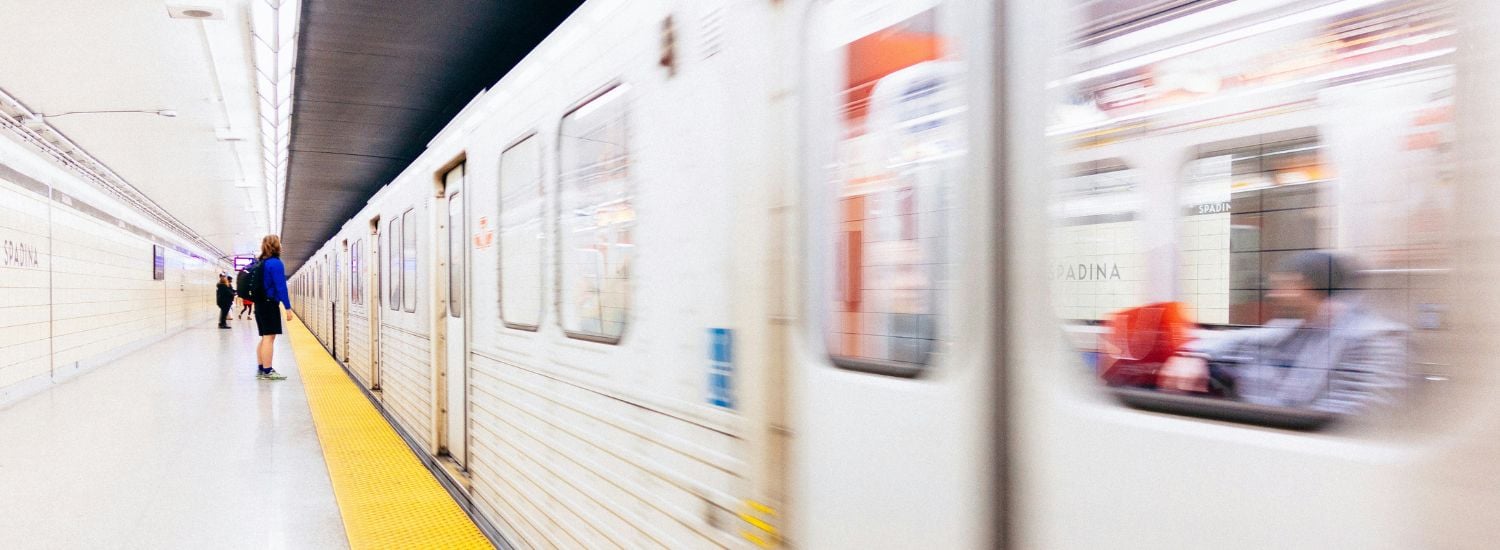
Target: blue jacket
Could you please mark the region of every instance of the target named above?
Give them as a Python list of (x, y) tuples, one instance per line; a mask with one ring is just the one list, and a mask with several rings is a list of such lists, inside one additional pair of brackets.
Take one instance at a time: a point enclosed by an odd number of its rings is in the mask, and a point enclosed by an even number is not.
[(279, 257), (273, 257), (263, 260), (262, 273), (263, 297), (262, 302), (281, 302), (287, 309), (291, 309), (290, 294), (287, 289), (286, 282), (285, 267)]

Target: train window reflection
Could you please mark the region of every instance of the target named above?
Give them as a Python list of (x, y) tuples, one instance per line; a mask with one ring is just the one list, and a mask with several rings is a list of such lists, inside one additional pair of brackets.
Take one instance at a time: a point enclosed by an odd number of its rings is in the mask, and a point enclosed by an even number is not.
[(364, 283), (361, 273), (361, 266), (363, 262), (361, 246), (362, 240), (357, 240), (351, 245), (350, 258), (350, 284), (351, 302), (355, 305), (363, 305), (364, 301)]
[(415, 224), (415, 209), (408, 209), (401, 215), (402, 243), (402, 260), (400, 273), (402, 280), (402, 305), (405, 312), (416, 312), (417, 298), (418, 240), (419, 224)]
[(1265, 138), (1252, 139), (1258, 143), (1232, 147), (1199, 145), (1197, 158), (1188, 165), (1179, 196), (1184, 207), (1178, 225), (1178, 293), (1190, 316), (1206, 324), (1259, 325), (1272, 318), (1266, 299), (1268, 275), (1274, 267), (1300, 251), (1332, 248), (1334, 223), (1331, 201), (1332, 171), (1324, 157), (1322, 144), (1315, 136), (1267, 142)]
[[(1054, 185), (1052, 251), (1063, 269), (1052, 277), (1054, 308), (1097, 377), (1132, 406), (1288, 427), (1312, 428), (1334, 420), (1400, 405), (1419, 365), (1434, 365), (1451, 253), (1453, 56), (1455, 28), (1449, 1), (1392, 0), (1352, 3), (1271, 5), (1239, 0), (1206, 7), (1198, 18), (1146, 15), (1129, 32), (1084, 26), (1068, 58), (1070, 73), (1047, 84), (1057, 98), (1048, 132), (1059, 148), (1059, 181)], [(1081, 221), (1132, 224), (1110, 232)], [(1130, 268), (1138, 268), (1139, 284), (1129, 287)], [(1078, 158), (1113, 157), (1079, 166)], [(1110, 261), (1122, 261), (1118, 281)], [(1075, 280), (1079, 271), (1100, 280)]]
[(389, 249), (387, 256), (389, 260), (389, 274), (386, 278), (389, 282), (389, 295), (388, 308), (393, 311), (399, 311), (402, 303), (402, 294), (401, 281), (402, 277), (401, 262), (402, 251), (401, 240), (401, 217), (395, 217), (388, 223), (387, 233)]
[(446, 289), (449, 315), (459, 319), (464, 316), (466, 261), (466, 254), (468, 247), (466, 219), (463, 199), (465, 195), (461, 192), (465, 171), (464, 165), (460, 164), (445, 174), (445, 190), (448, 194), (448, 232), (446, 239), (448, 259), (447, 282)]
[(634, 255), (636, 214), (631, 183), (627, 93), (627, 86), (617, 85), (583, 104), (563, 117), (559, 132), (559, 210), (561, 322), (565, 332), (572, 337), (609, 343), (617, 342), (623, 334), (628, 315), (631, 265)]
[(534, 330), (539, 326), (542, 309), (542, 264), (545, 233), (542, 227), (544, 212), (539, 139), (533, 133), (502, 152), (500, 160), (500, 189), (499, 244), (500, 266), (499, 288), (501, 320), (509, 328)]
[[(951, 225), (958, 212), (952, 195), (962, 173), (966, 147), (963, 128), (964, 100), (955, 39), (940, 31), (939, 9), (926, 9), (882, 27), (847, 31), (824, 60), (834, 66), (827, 89), (831, 97), (823, 139), (830, 139), (824, 173), (813, 176), (824, 182), (827, 227), (824, 266), (824, 339), (836, 366), (902, 376), (914, 376), (930, 363), (939, 346), (943, 320), (941, 306), (949, 288), (954, 230)], [(845, 25), (849, 20), (839, 15), (830, 17)]]

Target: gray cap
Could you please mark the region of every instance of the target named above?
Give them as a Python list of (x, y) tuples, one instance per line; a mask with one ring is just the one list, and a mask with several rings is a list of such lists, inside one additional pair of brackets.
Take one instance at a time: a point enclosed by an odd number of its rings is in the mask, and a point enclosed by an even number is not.
[(1274, 271), (1285, 273), (1297, 273), (1315, 290), (1320, 290), (1327, 294), (1359, 288), (1361, 276), (1353, 261), (1348, 258), (1330, 252), (1318, 250), (1307, 250), (1295, 254), (1281, 261)]

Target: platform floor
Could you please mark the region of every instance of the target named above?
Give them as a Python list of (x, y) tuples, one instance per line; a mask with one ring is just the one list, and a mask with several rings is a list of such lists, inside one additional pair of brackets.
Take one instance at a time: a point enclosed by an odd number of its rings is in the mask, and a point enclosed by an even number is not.
[(284, 337), (278, 341), (276, 367), (288, 375), (288, 381), (267, 382), (254, 379), (254, 321), (236, 321), (232, 330), (219, 330), (211, 322), (187, 330), (0, 410), (0, 548), (346, 548), (346, 537), (295, 360)]

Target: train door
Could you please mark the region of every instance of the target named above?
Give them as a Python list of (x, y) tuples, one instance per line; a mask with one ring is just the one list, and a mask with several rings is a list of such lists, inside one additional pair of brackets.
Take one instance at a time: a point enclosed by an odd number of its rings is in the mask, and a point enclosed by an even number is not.
[(804, 206), (803, 322), (794, 334), (791, 371), (794, 406), (788, 542), (805, 548), (979, 548), (993, 543), (990, 455), (995, 352), (989, 330), (994, 302), (991, 227), (994, 223), (987, 159), (970, 151), (985, 151), (986, 129), (982, 124), (991, 95), (984, 46), (993, 3), (931, 0), (832, 1), (812, 3), (805, 25), (800, 122), (801, 201)]
[[(1045, 548), (1480, 548), (1495, 546), (1497, 523), (1478, 519), (1500, 502), (1495, 469), (1497, 418), (1491, 397), (1497, 381), (1492, 363), (1497, 316), (1494, 167), (1496, 39), (1492, 29), (1500, 8), (1493, 1), (1201, 2), (1191, 10), (1124, 9), (1079, 1), (1006, 3), (1007, 152), (1008, 331), (1014, 473), (1018, 546)], [(1337, 348), (1318, 341), (1331, 333), (1342, 339)], [(1144, 358), (1157, 351), (1172, 357), (1161, 362)]]
[(387, 297), (384, 285), (384, 264), (387, 245), (380, 227), (380, 219), (377, 215), (370, 223), (371, 244), (369, 251), (371, 256), (368, 264), (369, 284), (372, 291), (368, 293), (369, 326), (364, 328), (369, 332), (370, 343), (369, 376), (367, 382), (372, 390), (380, 390), (381, 350), (381, 320), (385, 307), (384, 303)]
[(340, 254), (336, 250), (329, 255), (328, 259), (326, 276), (328, 281), (328, 292), (326, 297), (329, 307), (325, 321), (329, 330), (329, 337), (328, 341), (331, 348), (333, 357), (337, 360), (340, 355), (338, 324), (337, 319), (341, 309), (339, 301), (340, 292), (339, 287), (339, 272)]
[(445, 385), (443, 393), (445, 444), (449, 456), (461, 467), (466, 466), (467, 420), (467, 333), (465, 319), (467, 296), (467, 253), (465, 195), (463, 186), (465, 167), (460, 163), (444, 175), (443, 181), (447, 212), (444, 263), (447, 272), (444, 285), (447, 305), (444, 321), (444, 361)]
[(342, 282), (342, 287), (337, 295), (340, 305), (338, 315), (336, 316), (337, 332), (339, 339), (338, 346), (341, 351), (340, 359), (347, 365), (350, 360), (349, 338), (349, 313), (353, 300), (352, 294), (355, 287), (351, 272), (352, 267), (357, 261), (351, 254), (348, 241), (344, 240), (341, 244), (340, 257), (343, 263), (339, 267), (338, 279)]

